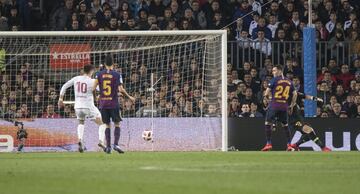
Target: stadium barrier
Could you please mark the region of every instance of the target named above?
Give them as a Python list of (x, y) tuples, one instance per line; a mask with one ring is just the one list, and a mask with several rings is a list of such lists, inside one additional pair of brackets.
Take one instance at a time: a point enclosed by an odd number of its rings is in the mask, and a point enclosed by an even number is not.
[[(303, 63), (303, 55), (302, 51), (303, 45), (303, 41), (273, 41), (261, 44), (259, 42), (249, 41), (228, 41), (228, 49), (229, 58), (228, 63), (233, 64), (235, 68), (240, 69), (243, 67), (244, 62), (252, 62), (257, 67), (263, 68), (264, 66), (265, 59), (268, 58), (275, 64), (280, 64), (285, 65), (288, 58), (295, 59), (302, 65)], [(316, 59), (317, 69), (328, 65), (328, 61), (332, 58), (336, 59), (338, 64), (351, 64), (352, 60), (359, 56), (360, 50), (360, 41), (346, 41), (338, 43), (331, 41), (320, 41), (316, 43)]]
[[(154, 118), (154, 142), (149, 142), (142, 139), (142, 131), (151, 129), (151, 118), (124, 118), (121, 124), (121, 132), (120, 145), (127, 151), (198, 151), (221, 150), (222, 142), (222, 137), (220, 117), (204, 117), (200, 118)], [(25, 145), (25, 152), (77, 151), (77, 132), (76, 128), (78, 121), (75, 119), (36, 119), (32, 121), (24, 121), (24, 126), (27, 130), (29, 135)], [(0, 120), (0, 152), (11, 152), (17, 147), (18, 143), (16, 136), (17, 129), (12, 123)], [(98, 151), (97, 142), (98, 144), (98, 126), (93, 122), (86, 122), (84, 136), (85, 145), (88, 151)]]
[[(320, 139), (330, 148), (335, 151), (346, 151), (355, 150), (360, 151), (360, 119), (334, 119), (312, 118), (306, 120), (315, 130)], [(264, 119), (262, 118), (229, 118), (228, 123), (229, 128), (228, 132), (229, 138), (229, 146), (242, 151), (258, 151), (264, 146), (265, 142)], [(277, 130), (273, 132), (273, 144), (274, 150), (286, 150), (286, 142), (283, 130)], [(300, 150), (311, 150), (320, 151), (320, 148), (314, 143), (310, 141), (300, 146)], [(296, 132), (291, 128), (292, 136), (292, 143), (294, 143), (300, 138), (301, 134), (300, 132)]]

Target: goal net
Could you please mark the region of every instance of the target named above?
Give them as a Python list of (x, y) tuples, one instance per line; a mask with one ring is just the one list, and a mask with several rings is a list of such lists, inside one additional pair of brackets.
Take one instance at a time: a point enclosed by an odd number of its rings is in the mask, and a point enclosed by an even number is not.
[[(105, 56), (111, 54), (114, 59), (116, 71), (122, 74), (125, 89), (138, 100), (134, 103), (119, 94), (122, 116), (120, 141), (125, 150), (172, 150), (176, 151), (199, 150), (227, 150), (226, 114), (226, 31), (160, 31), (126, 32), (30, 32), (0, 33), (0, 56), (1, 88), (0, 95), (1, 99), (0, 114), (0, 134), (6, 134), (12, 136), (16, 145), (16, 129), (9, 121), (22, 121), (29, 134), (25, 150), (48, 151), (76, 150), (76, 128), (77, 122), (74, 109), (74, 88), (69, 89), (66, 93), (64, 99), (68, 103), (61, 110), (57, 105), (60, 87), (67, 81), (73, 77), (81, 74), (82, 67), (87, 64), (93, 64), (99, 72), (104, 66)], [(85, 127), (85, 140), (88, 150), (95, 151), (97, 140), (97, 125), (87, 120)], [(142, 139), (141, 135), (144, 130), (153, 130), (154, 136), (153, 141), (147, 142)]]

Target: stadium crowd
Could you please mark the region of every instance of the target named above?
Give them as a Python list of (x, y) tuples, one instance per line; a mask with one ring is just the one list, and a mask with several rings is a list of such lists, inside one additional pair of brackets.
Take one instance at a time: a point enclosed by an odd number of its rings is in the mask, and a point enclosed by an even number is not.
[[(228, 112), (230, 117), (263, 117), (265, 113), (268, 102), (262, 98), (264, 89), (271, 78), (271, 67), (280, 62), (268, 57), (273, 50), (280, 50), (269, 43), (273, 41), (302, 41), (302, 29), (307, 25), (309, 9), (307, 0), (284, 0), (280, 1), (262, 0), (107, 0), (70, 0), (44, 1), (44, 9), (41, 16), (34, 14), (33, 6), (37, 1), (25, 0), (0, 0), (0, 30), (50, 30), (59, 31), (63, 30), (74, 31), (86, 30), (90, 31), (99, 30), (185, 30), (208, 29), (227, 29), (229, 41), (238, 41), (240, 48), (256, 50), (265, 55), (261, 66), (251, 59), (241, 64), (228, 64), (228, 97), (229, 103)], [(56, 103), (58, 96), (59, 86), (49, 88), (48, 80), (33, 77), (31, 70), (31, 64), (24, 64), (16, 75), (2, 73), (0, 113), (5, 114), (11, 111), (19, 117), (36, 117), (53, 118), (74, 116), (71, 109), (68, 105), (64, 110), (57, 110)], [(357, 53), (348, 53), (352, 59), (344, 63), (340, 63), (339, 55), (330, 55), (325, 60), (327, 65), (318, 70), (318, 97), (324, 99), (324, 104), (318, 104), (317, 117), (360, 117), (360, 59)], [(317, 41), (328, 41), (332, 49), (338, 50), (343, 48), (345, 42), (358, 42), (360, 29), (358, 12), (360, 5), (360, 1), (354, 0), (313, 0), (313, 10), (312, 17), (316, 30)], [(218, 105), (207, 104), (206, 100), (199, 98), (203, 92), (200, 85), (196, 85), (197, 79), (184, 81), (186, 75), (174, 73), (168, 81), (176, 83), (176, 90), (172, 91), (175, 97), (171, 100), (160, 100), (156, 105), (167, 110), (158, 116), (217, 116), (220, 111)], [(292, 80), (297, 90), (303, 93), (303, 72), (301, 59), (294, 57), (291, 51), (283, 47), (279, 55), (284, 56), (285, 75)], [(149, 105), (149, 99), (144, 96), (137, 96), (140, 100), (140, 105), (134, 105), (126, 100), (122, 102), (124, 113), (128, 111), (138, 112), (132, 116), (140, 116)], [(127, 77), (127, 82), (142, 82), (141, 74), (146, 72), (146, 68), (139, 64), (135, 72)], [(166, 93), (170, 86), (164, 85), (161, 92)], [(230, 22), (237, 20), (233, 25), (227, 26)], [(160, 92), (158, 95), (167, 95)]]

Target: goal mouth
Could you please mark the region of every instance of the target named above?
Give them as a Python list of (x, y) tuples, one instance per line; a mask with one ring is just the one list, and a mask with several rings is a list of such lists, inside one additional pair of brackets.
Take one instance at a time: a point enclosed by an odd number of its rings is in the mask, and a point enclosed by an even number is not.
[[(3, 100), (14, 104), (9, 116), (19, 119), (29, 117), (36, 119), (32, 124), (50, 122), (57, 126), (63, 125), (62, 129), (55, 129), (43, 124), (46, 131), (67, 131), (71, 135), (70, 129), (75, 127), (65, 124), (64, 120), (75, 120), (74, 108), (75, 98), (73, 90), (66, 92), (64, 98), (65, 108), (58, 109), (57, 102), (61, 85), (73, 77), (82, 74), (82, 67), (87, 64), (92, 64), (96, 66), (96, 74), (104, 68), (105, 56), (111, 54), (114, 59), (114, 70), (119, 72), (123, 77), (124, 87), (129, 94), (138, 98), (134, 104), (124, 96), (119, 95), (118, 100), (121, 106), (123, 132), (120, 141), (130, 149), (135, 150), (146, 150), (150, 145), (142, 147), (143, 142), (137, 142), (137, 138), (141, 139), (141, 133), (144, 128), (151, 128), (156, 135), (152, 146), (156, 150), (219, 150), (227, 151), (227, 73), (226, 30), (206, 31), (136, 31), (126, 32), (122, 31), (110, 32), (23, 32), (8, 33), (0, 32), (1, 37), (0, 47), (5, 53), (3, 59), (0, 54), (0, 61), (4, 61), (5, 73), (2, 77), (8, 87), (9, 97)], [(180, 145), (182, 141), (189, 145)], [(134, 127), (140, 124), (145, 127)], [(97, 128), (93, 124), (88, 127)], [(176, 134), (173, 138), (170, 133)], [(69, 144), (74, 142), (63, 141)]]

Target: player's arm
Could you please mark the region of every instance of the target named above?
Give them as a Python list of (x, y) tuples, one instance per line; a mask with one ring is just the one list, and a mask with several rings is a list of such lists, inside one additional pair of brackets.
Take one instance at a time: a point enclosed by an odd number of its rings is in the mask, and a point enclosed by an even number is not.
[(305, 99), (310, 100), (317, 102), (323, 102), (323, 99), (313, 96), (309, 95), (305, 95)]
[(98, 79), (96, 79), (94, 80), (93, 91), (95, 92), (99, 84)]
[(275, 82), (274, 78), (270, 80), (269, 84), (268, 84), (266, 89), (264, 93), (264, 97), (268, 100), (271, 100), (272, 94), (271, 92), (273, 87), (274, 87)]
[(126, 90), (121, 83), (118, 88), (120, 93), (127, 97), (132, 101), (135, 102), (136, 99), (134, 97), (130, 96)]
[(64, 95), (67, 89), (72, 86), (74, 85), (74, 79), (72, 79), (70, 80), (63, 85), (60, 91), (59, 99), (58, 104), (59, 107), (63, 107), (64, 105), (63, 101)]
[(292, 98), (290, 106), (290, 108), (293, 108), (296, 104), (298, 95), (296, 90), (294, 90), (292, 94)]
[(264, 97), (269, 100), (271, 99), (271, 89), (269, 87), (265, 90)]

